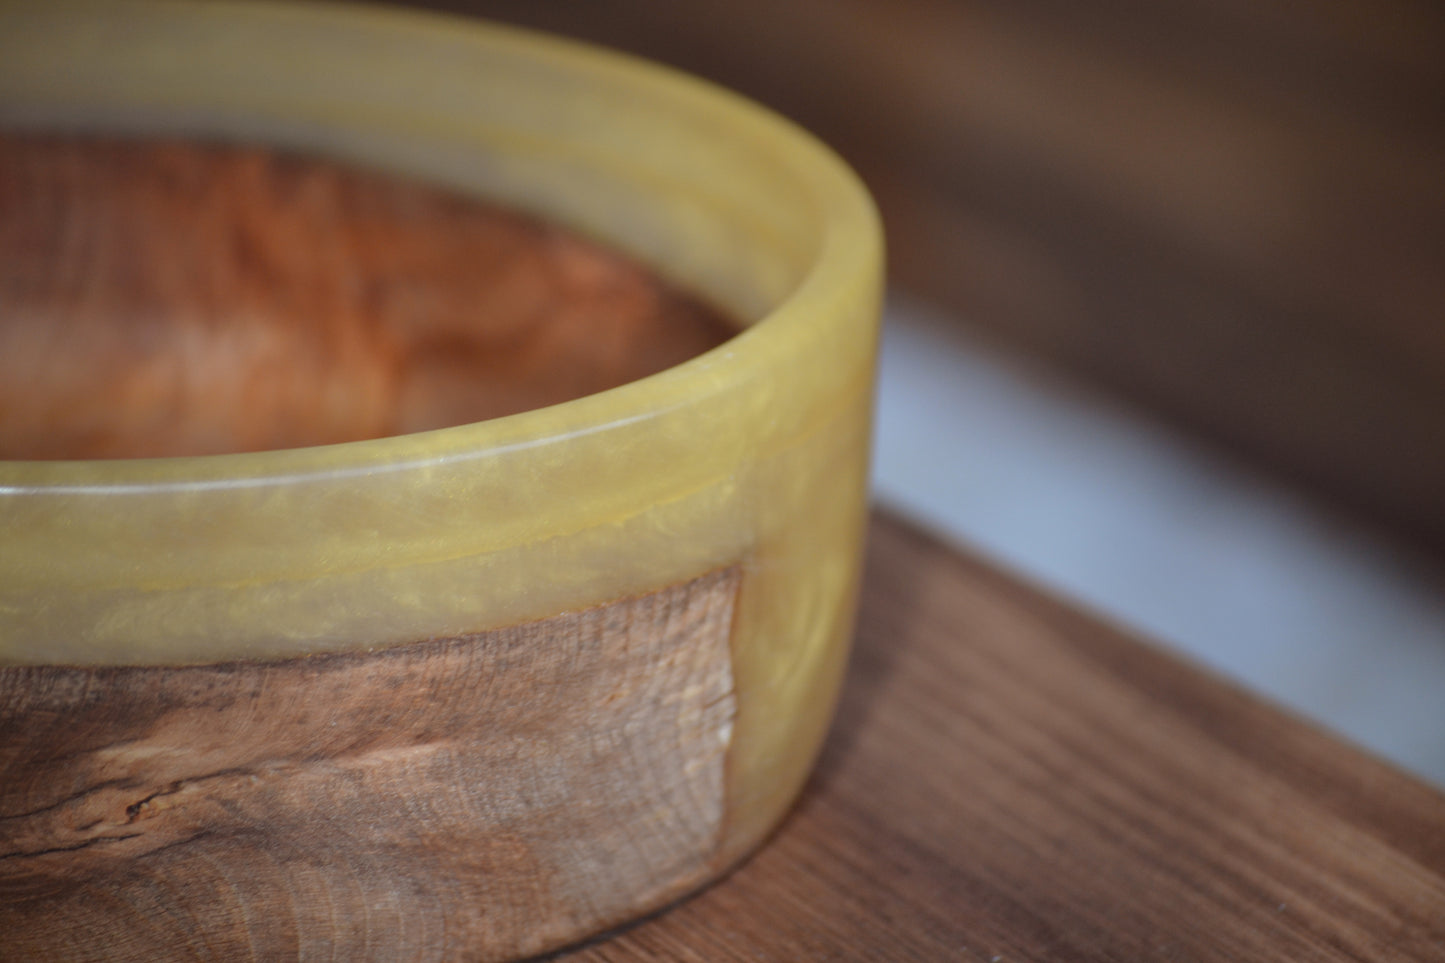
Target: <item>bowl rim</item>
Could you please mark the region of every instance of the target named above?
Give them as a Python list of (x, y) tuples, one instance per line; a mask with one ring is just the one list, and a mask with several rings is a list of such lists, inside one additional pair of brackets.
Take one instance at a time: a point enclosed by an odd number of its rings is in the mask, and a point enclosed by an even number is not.
[[(821, 337), (843, 305), (866, 289), (874, 265), (881, 261), (882, 233), (878, 212), (859, 178), (828, 146), (777, 113), (709, 81), (629, 54), (521, 27), (443, 13), (347, 2), (218, 0), (202, 5), (174, 0), (127, 0), (126, 7), (224, 22), (235, 17), (295, 18), (409, 33), (484, 50), (509, 49), (539, 63), (585, 73), (619, 87), (640, 87), (742, 131), (810, 193), (798, 200), (816, 209), (819, 233), (815, 256), (792, 289), (762, 316), (721, 345), (654, 374), (609, 389), (559, 403), (486, 420), (425, 431), (317, 446), (173, 457), (56, 460), (0, 460), (0, 496), (128, 494), (256, 487), (396, 472), (488, 457), (494, 453), (556, 442), (565, 436), (589, 434), (698, 402), (773, 365), (779, 355), (793, 356)], [(65, 0), (46, 7), (72, 13), (115, 5), (89, 0)], [(0, 23), (19, 8), (0, 2)]]

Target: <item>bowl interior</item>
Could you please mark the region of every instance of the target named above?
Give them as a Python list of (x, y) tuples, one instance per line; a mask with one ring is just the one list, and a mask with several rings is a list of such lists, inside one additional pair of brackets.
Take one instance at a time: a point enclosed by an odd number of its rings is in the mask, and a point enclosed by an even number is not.
[(645, 377), (713, 348), (732, 333), (723, 316), (608, 248), (544, 222), (473, 198), (360, 167), (258, 147), (170, 138), (128, 138), (0, 131), (0, 459), (64, 459), (200, 455), (348, 442), (459, 425), (566, 401)]

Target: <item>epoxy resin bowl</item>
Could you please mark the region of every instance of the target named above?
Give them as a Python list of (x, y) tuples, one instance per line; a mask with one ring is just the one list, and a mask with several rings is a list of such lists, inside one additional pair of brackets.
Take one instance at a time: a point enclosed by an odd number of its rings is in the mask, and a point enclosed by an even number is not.
[[(254, 303), (290, 305), (276, 355), (217, 418), (277, 407), (282, 428), (371, 403), (382, 428), (195, 455), (146, 450), (146, 457), (57, 457), (44, 446), (0, 463), (0, 946), (6, 959), (144, 960), (193, 959), (499, 960), (546, 952), (659, 908), (716, 878), (760, 842), (798, 794), (824, 735), (847, 658), (862, 542), (882, 246), (874, 211), (859, 183), (829, 151), (773, 115), (701, 82), (620, 56), (514, 30), (381, 8), (270, 3), (0, 4), (0, 135), (53, 147), (25, 177), (92, 190), (121, 162), (60, 170), (94, 143), (118, 156), (156, 144), (317, 163), (514, 210), (645, 265), (668, 285), (736, 320), (740, 333), (684, 361), (556, 403), (425, 431), (389, 416), (386, 391), (280, 393), (282, 371), (310, 370), (290, 340), (326, 299), (257, 283)], [(226, 292), (143, 238), (87, 233), (84, 203), (46, 227), (48, 196), (11, 184), (0, 239), (7, 251), (67, 250), (62, 264), (13, 260), (0, 294), (9, 387), (0, 393), (0, 424), (60, 410), (37, 372), (58, 364), (93, 414), (134, 404), (141, 381), (87, 379), (93, 360), (213, 357), (216, 344), (149, 324), (116, 264), (138, 264), (150, 292)], [(233, 261), (294, 267), (319, 249), (298, 233), (287, 257), (237, 241)], [(463, 308), (491, 297), (465, 257), (447, 269)], [(318, 201), (300, 174), (266, 202), (282, 217)], [(490, 376), (441, 344), (437, 369), (465, 387)], [(432, 201), (404, 201), (386, 215), (425, 237)], [(69, 314), (35, 313), (34, 294), (64, 275)], [(198, 397), (225, 401), (224, 378), (188, 361)], [(567, 330), (585, 346), (601, 324), (584, 310)], [(21, 362), (17, 352), (53, 343), (59, 353)], [(188, 401), (171, 406), (182, 420), (210, 417)], [(235, 217), (259, 217), (260, 201), (235, 204)], [(61, 325), (83, 315), (83, 340)], [(164, 442), (175, 420), (148, 426)]]

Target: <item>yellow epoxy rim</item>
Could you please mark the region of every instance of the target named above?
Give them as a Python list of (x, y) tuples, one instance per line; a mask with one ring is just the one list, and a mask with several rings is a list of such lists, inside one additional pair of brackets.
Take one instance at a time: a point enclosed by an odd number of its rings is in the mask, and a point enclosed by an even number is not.
[(616, 88), (636, 87), (740, 132), (752, 150), (772, 153), (793, 182), (809, 191), (823, 223), (817, 254), (802, 281), (770, 312), (722, 347), (663, 372), (605, 392), (503, 418), (422, 433), (318, 447), (195, 457), (82, 461), (0, 461), (0, 495), (153, 493), (333, 480), (491, 456), (502, 451), (604, 429), (680, 407), (694, 406), (721, 388), (747, 378), (785, 358), (803, 359), (835, 320), (837, 304), (867, 295), (881, 253), (876, 211), (855, 176), (830, 150), (782, 118), (712, 84), (629, 56), (516, 28), (426, 13), (340, 3), (206, 2), (152, 0), (144, 3), (0, 3), (0, 103), (13, 96), (13, 73), (2, 65), (19, 54), (26, 38), (8, 22), (42, 8), (58, 23), (66, 12), (132, 8), (198, 22), (260, 18), (306, 22), (343, 20), (354, 26), (472, 45), (478, 57), (509, 49), (546, 65), (587, 73)]

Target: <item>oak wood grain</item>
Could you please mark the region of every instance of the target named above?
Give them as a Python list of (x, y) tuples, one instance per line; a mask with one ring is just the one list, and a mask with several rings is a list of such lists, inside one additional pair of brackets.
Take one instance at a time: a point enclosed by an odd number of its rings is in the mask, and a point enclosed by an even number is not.
[(724, 818), (726, 760), (735, 708), (729, 641), (739, 571), (731, 567), (650, 595), (515, 627), (361, 653), (181, 667), (0, 666), (0, 960), (145, 961), (207, 959), (510, 960), (570, 942), (675, 899), (722, 869), (715, 857)]
[(377, 172), (246, 146), (0, 132), (0, 458), (142, 457), (269, 449), (357, 440), (479, 421), (595, 393), (654, 373), (715, 347), (736, 330), (721, 315), (600, 244), (493, 205)]
[(885, 516), (873, 525), (855, 655), (835, 726), (813, 779), (792, 816), (750, 862), (710, 890), (638, 926), (557, 958), (559, 962), (875, 960), (1078, 961), (1132, 960), (1251, 961), (1445, 960), (1445, 795), (1233, 687)]

